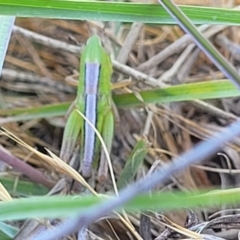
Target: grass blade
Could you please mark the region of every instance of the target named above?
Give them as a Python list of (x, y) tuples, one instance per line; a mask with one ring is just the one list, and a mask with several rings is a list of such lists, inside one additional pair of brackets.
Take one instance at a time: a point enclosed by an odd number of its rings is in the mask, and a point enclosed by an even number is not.
[[(15, 15), (19, 17), (36, 17), (69, 19), (88, 20), (109, 21), (132, 22), (156, 23), (165, 24), (176, 24), (175, 20), (161, 7), (155, 4), (148, 4), (125, 2), (90, 1), (86, 1), (52, 0), (47, 2), (39, 0), (18, 0), (20, 1), (12, 0), (1, 0), (0, 5), (0, 14), (5, 15)], [(186, 15), (190, 18), (193, 23), (198, 24), (215, 24), (240, 25), (239, 12), (235, 10), (204, 7), (196, 6), (182, 6), (181, 8)]]
[(240, 96), (240, 91), (230, 82), (226, 80), (220, 80), (218, 81), (212, 81), (195, 83), (187, 84), (176, 85), (169, 87), (159, 89), (142, 91), (137, 94), (143, 99), (139, 99), (139, 97), (132, 93), (128, 94), (116, 95), (112, 96), (117, 107), (133, 107), (146, 104), (155, 103), (166, 103), (173, 102), (188, 101), (198, 99), (211, 99), (231, 97)]
[(12, 28), (15, 20), (15, 17), (9, 16), (0, 16), (0, 37), (1, 35), (0, 42), (0, 77), (1, 75), (3, 64), (7, 50), (10, 38), (12, 32)]
[(147, 153), (147, 143), (146, 139), (142, 138), (144, 139), (140, 139), (135, 146), (125, 165), (123, 170), (120, 175), (117, 184), (118, 188), (121, 189), (132, 182), (139, 168), (143, 163), (143, 161)]
[[(232, 97), (240, 96), (240, 92), (232, 83), (227, 80), (216, 80), (212, 81), (204, 82), (176, 85), (169, 87), (158, 89), (144, 91), (140, 91), (137, 97), (134, 93), (130, 93), (118, 95), (113, 95), (113, 99), (117, 107), (122, 108), (134, 107), (152, 103), (166, 103), (173, 102), (188, 101), (198, 99), (212, 99)], [(39, 107), (19, 109), (11, 109), (1, 110), (0, 116), (10, 116), (6, 118), (0, 118), (0, 124), (8, 122), (25, 121), (33, 119), (43, 118), (58, 117), (65, 115), (71, 103), (69, 102), (64, 102), (64, 103), (44, 105)], [(140, 100), (138, 96), (142, 96)]]
[(49, 189), (41, 185), (27, 181), (19, 180), (18, 181), (16, 186), (16, 180), (12, 178), (8, 177), (0, 177), (0, 181), (11, 195), (19, 197), (19, 196), (24, 197), (31, 196), (35, 195), (34, 196), (46, 195), (48, 193)]
[(18, 229), (10, 225), (3, 222), (0, 222), (0, 239), (3, 240), (11, 240), (16, 234), (18, 230)]
[[(11, 220), (44, 217), (58, 217), (74, 215), (81, 212), (83, 213), (87, 211), (89, 207), (96, 206), (107, 198), (87, 195), (79, 197), (65, 196), (58, 196), (36, 197), (20, 199), (17, 199), (10, 202), (0, 202), (1, 211), (0, 220)], [(216, 206), (222, 204), (238, 203), (240, 199), (240, 189), (219, 190), (209, 192), (203, 190), (190, 193), (182, 192), (178, 191), (154, 193), (141, 195), (135, 198), (125, 205), (124, 208), (126, 211), (133, 212), (139, 211), (144, 209), (159, 210), (169, 210), (185, 208), (190, 208), (206, 206)]]
[(184, 31), (192, 36), (194, 40), (198, 47), (202, 49), (204, 53), (208, 56), (217, 67), (240, 89), (240, 77), (236, 70), (233, 67), (216, 49), (210, 42), (210, 41), (201, 34), (191, 22), (185, 14), (170, 0), (159, 0), (160, 4), (162, 4), (164, 7), (172, 16), (184, 30)]

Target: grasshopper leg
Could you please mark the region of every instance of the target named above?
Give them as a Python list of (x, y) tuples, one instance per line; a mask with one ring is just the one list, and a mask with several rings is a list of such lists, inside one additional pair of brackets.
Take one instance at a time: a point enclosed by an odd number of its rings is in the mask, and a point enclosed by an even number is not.
[[(107, 148), (109, 154), (111, 151), (112, 143), (114, 131), (114, 118), (113, 114), (111, 110), (109, 110), (104, 117), (103, 121), (102, 132), (102, 136)], [(99, 163), (98, 178), (99, 182), (105, 182), (108, 176), (108, 164), (106, 156), (104, 150), (103, 152), (103, 148), (101, 148), (100, 165)]]
[(77, 110), (73, 109), (68, 118), (64, 131), (63, 139), (60, 154), (60, 158), (67, 162), (69, 161), (72, 154), (76, 145), (77, 140), (82, 127), (82, 123), (83, 121), (81, 117), (76, 111)]

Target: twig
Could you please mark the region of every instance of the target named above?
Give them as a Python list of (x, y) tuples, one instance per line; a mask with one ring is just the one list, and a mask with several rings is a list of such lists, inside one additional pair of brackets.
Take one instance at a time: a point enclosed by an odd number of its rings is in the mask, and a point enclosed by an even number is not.
[(49, 188), (52, 188), (54, 185), (54, 183), (49, 180), (47, 180), (45, 176), (38, 170), (36, 168), (32, 167), (28, 164), (26, 162), (22, 161), (14, 156), (0, 145), (0, 160), (6, 163), (23, 174), (27, 176), (33, 181), (37, 183), (41, 184)]
[(139, 23), (139, 22), (137, 23), (133, 23), (129, 32), (121, 49), (120, 50), (119, 54), (117, 58), (117, 61), (124, 64), (127, 62), (128, 58), (129, 55), (135, 42), (139, 35), (139, 31), (140, 32), (143, 25), (143, 23)]
[(80, 51), (80, 47), (74, 45), (68, 44), (64, 42), (47, 37), (43, 35), (39, 34), (33, 32), (17, 26), (14, 26), (13, 28), (13, 32), (16, 33), (17, 33), (34, 41), (45, 46), (52, 47), (50, 48), (61, 50), (67, 50), (70, 52), (75, 53), (79, 53)]
[(61, 91), (65, 92), (70, 93), (74, 92), (74, 88), (67, 86), (64, 84), (56, 80), (46, 77), (42, 77), (38, 75), (27, 72), (23, 72), (18, 70), (7, 69), (6, 68), (2, 69), (2, 79), (4, 80), (8, 80), (8, 83), (16, 79), (22, 82), (28, 82), (32, 84), (41, 84), (45, 86), (46, 87), (51, 88), (57, 91)]
[(225, 36), (221, 34), (216, 37), (216, 43), (221, 46), (225, 48), (231, 53), (233, 57), (239, 61), (240, 59), (240, 45), (235, 43), (231, 41)]
[[(173, 54), (180, 51), (193, 42), (191, 36), (187, 34), (186, 34), (180, 38), (179, 39), (168, 46), (147, 61), (143, 63), (137, 67), (137, 70), (145, 72), (145, 71), (156, 66), (162, 62), (167, 58)], [(203, 31), (210, 27), (208, 26), (210, 25), (203, 25), (198, 28), (200, 30), (198, 31)]]

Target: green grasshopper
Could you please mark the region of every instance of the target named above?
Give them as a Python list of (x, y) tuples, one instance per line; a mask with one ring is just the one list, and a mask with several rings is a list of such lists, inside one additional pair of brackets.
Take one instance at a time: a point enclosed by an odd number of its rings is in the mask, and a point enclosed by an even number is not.
[(100, 142), (93, 128), (81, 117), (77, 111), (78, 110), (94, 125), (101, 135), (106, 145), (109, 152), (110, 152), (112, 143), (114, 128), (114, 118), (112, 110), (111, 81), (112, 67), (110, 57), (104, 49), (98, 36), (92, 36), (88, 41), (81, 55), (79, 83), (78, 84), (77, 96), (73, 104), (69, 109), (70, 113), (65, 127), (64, 132), (60, 156), (64, 161), (69, 161), (71, 155), (72, 155), (79, 138), (80, 140), (80, 154), (81, 162), (80, 171), (84, 178), (89, 178), (92, 173), (92, 164), (98, 161), (100, 157), (100, 162), (106, 163), (104, 151), (100, 149)]

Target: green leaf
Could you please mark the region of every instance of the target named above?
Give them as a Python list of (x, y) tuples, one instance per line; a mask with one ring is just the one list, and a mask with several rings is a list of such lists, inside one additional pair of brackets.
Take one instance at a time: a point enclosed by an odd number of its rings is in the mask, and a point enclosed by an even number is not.
[(12, 28), (14, 24), (15, 18), (15, 17), (0, 16), (0, 36), (1, 34), (0, 42), (0, 76), (2, 72), (2, 69), (6, 53), (10, 39), (11, 34), (12, 32)]
[[(160, 89), (150, 90), (140, 92), (136, 95), (129, 93), (131, 94), (114, 95), (113, 98), (115, 103), (117, 107), (133, 107), (145, 104), (154, 103), (164, 103), (186, 101), (198, 99), (204, 100), (205, 99), (213, 99), (240, 96), (240, 92), (230, 81), (226, 80), (214, 80), (216, 81), (211, 81), (195, 83), (176, 85)], [(140, 96), (142, 100), (137, 97)]]
[(13, 237), (14, 239), (14, 237), (18, 231), (18, 229), (10, 225), (3, 222), (0, 222), (0, 239), (3, 240), (11, 240)]
[(95, 204), (99, 203), (104, 198), (99, 198), (92, 196), (87, 195), (83, 197), (82, 196), (76, 197), (78, 196), (69, 196), (61, 197), (63, 196), (43, 197), (37, 197), (18, 199), (12, 201), (6, 202), (0, 202), (0, 220), (5, 220), (24, 219), (28, 218), (49, 217), (53, 217), (68, 216), (72, 214), (76, 213), (76, 211), (86, 211), (86, 208)]
[(47, 194), (49, 190), (45, 187), (41, 185), (27, 181), (20, 180), (16, 181), (17, 180), (9, 177), (0, 177), (0, 181), (11, 195), (18, 196), (39, 196)]
[[(105, 197), (99, 197), (86, 195), (84, 196), (69, 196), (35, 197), (24, 199), (18, 199), (8, 202), (0, 202), (0, 220), (13, 220), (31, 218), (52, 217), (50, 218), (59, 217), (74, 215), (74, 214), (88, 211), (88, 207), (95, 206), (101, 202), (106, 201), (111, 201)], [(187, 193), (178, 191), (172, 192), (161, 192), (142, 195), (137, 197), (126, 204), (124, 208), (126, 211), (135, 212), (141, 210), (167, 210), (208, 206), (216, 206), (222, 204), (230, 204), (240, 202), (240, 188), (235, 189), (223, 190), (218, 190), (207, 193), (206, 191), (199, 191), (191, 193)]]
[(11, 240), (14, 239), (10, 237), (6, 234), (0, 230), (0, 239), (3, 240)]
[[(198, 99), (215, 99), (220, 98), (235, 97), (240, 96), (240, 92), (232, 83), (227, 80), (216, 80), (212, 81), (193, 83), (170, 86), (165, 88), (142, 91), (138, 92), (138, 94), (130, 93), (118, 95), (113, 95), (113, 99), (117, 107), (122, 108), (127, 108), (131, 107), (142, 106), (146, 104), (155, 103), (160, 103), (158, 104), (173, 102), (188, 101)], [(13, 117), (5, 118), (0, 118), (0, 125), (7, 122), (24, 121), (32, 119), (64, 116), (71, 103), (67, 102), (62, 103), (46, 105), (38, 107), (21, 109), (13, 109), (1, 110), (0, 116), (6, 116), (13, 115)]]
[(33, 119), (46, 118), (51, 117), (55, 117), (64, 116), (66, 112), (70, 106), (71, 102), (65, 102), (63, 103), (53, 104), (49, 104), (37, 107), (29, 108), (23, 108), (9, 109), (1, 110), (0, 115), (3, 116), (9, 116), (13, 115), (14, 117), (7, 119), (2, 118), (0, 121), (1, 124), (5, 122), (25, 121)]
[(142, 164), (145, 157), (147, 153), (147, 146), (148, 148), (147, 142), (145, 138), (139, 140), (135, 146), (125, 165), (123, 170), (120, 175), (117, 184), (118, 188), (121, 189), (132, 182), (138, 170)]
[[(37, 17), (69, 19), (89, 20), (108, 21), (135, 22), (139, 21), (146, 23), (176, 24), (175, 20), (158, 4), (147, 4), (127, 2), (88, 1), (49, 0), (47, 1), (33, 0), (1, 0), (0, 5), (0, 14), (5, 15), (14, 15), (20, 17)], [(186, 15), (196, 24), (215, 24), (240, 25), (239, 11), (230, 9), (222, 9), (194, 6), (182, 6), (181, 8)]]

